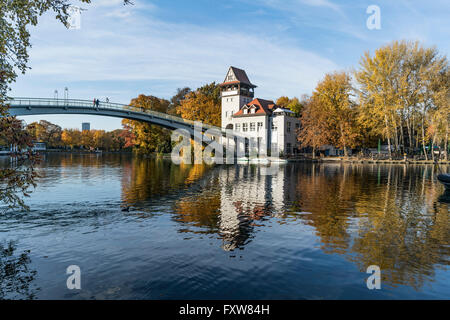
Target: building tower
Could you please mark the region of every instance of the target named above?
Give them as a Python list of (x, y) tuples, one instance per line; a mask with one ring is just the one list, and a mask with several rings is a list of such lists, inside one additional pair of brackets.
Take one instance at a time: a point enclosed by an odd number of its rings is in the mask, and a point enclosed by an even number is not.
[(239, 111), (241, 107), (252, 100), (254, 96), (254, 89), (257, 87), (251, 83), (245, 71), (231, 66), (228, 71), (225, 79), (221, 85), (221, 109), (222, 129), (233, 129), (232, 118), (233, 114)]

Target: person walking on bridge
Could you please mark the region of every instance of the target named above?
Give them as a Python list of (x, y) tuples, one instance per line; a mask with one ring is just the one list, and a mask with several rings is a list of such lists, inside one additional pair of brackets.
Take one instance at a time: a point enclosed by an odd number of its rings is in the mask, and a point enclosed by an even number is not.
[(96, 101), (96, 106), (98, 109), (99, 105), (100, 102), (98, 98)]
[(93, 103), (94, 109), (96, 105), (96, 98), (94, 98)]

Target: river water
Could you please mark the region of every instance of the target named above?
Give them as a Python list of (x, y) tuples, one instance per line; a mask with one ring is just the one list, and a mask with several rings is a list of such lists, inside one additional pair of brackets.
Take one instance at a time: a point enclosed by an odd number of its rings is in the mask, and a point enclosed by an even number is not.
[[(208, 166), (200, 165), (174, 165), (168, 160), (143, 158), (120, 154), (101, 155), (49, 154), (39, 166), (40, 178), (37, 188), (26, 201), (31, 211), (9, 211), (0, 213), (0, 298), (15, 299), (353, 299), (448, 299), (450, 295), (450, 196), (436, 180), (436, 170), (431, 166), (293, 163), (279, 166), (274, 175), (267, 175), (266, 167), (253, 165)], [(381, 268), (381, 290), (369, 290), (366, 284), (367, 267), (375, 264)], [(81, 290), (68, 290), (66, 268), (75, 264), (81, 269)]]

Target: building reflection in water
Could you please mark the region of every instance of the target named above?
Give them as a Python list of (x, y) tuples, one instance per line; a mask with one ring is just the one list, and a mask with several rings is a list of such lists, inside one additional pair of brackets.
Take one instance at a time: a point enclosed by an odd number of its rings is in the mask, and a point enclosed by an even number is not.
[(265, 166), (240, 165), (215, 167), (197, 166), (175, 166), (165, 161), (132, 161), (129, 168), (124, 168), (124, 201), (131, 203), (171, 193), (177, 194), (172, 208), (173, 220), (181, 224), (179, 232), (216, 235), (220, 240), (225, 251), (241, 250), (256, 237), (258, 233), (268, 223), (287, 223), (295, 221), (313, 227), (321, 245), (321, 250), (326, 253), (343, 255), (358, 266), (363, 273), (368, 266), (374, 264), (381, 267), (384, 282), (393, 286), (403, 284), (418, 288), (426, 281), (433, 280), (436, 268), (445, 268), (449, 263), (449, 248), (450, 233), (449, 210), (442, 186), (437, 183), (435, 177), (436, 173), (432, 166), (394, 166), (347, 164), (290, 164), (281, 166), (275, 175), (264, 175)]

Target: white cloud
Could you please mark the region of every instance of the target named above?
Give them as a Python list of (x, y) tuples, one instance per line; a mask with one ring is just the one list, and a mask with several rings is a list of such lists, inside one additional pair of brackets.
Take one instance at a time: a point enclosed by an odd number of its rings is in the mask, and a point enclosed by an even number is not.
[(312, 6), (320, 7), (324, 7), (329, 8), (337, 12), (342, 13), (342, 11), (339, 6), (327, 0), (298, 0), (302, 3)]
[[(116, 19), (117, 15), (112, 11), (101, 12), (93, 9), (83, 15), (82, 30), (71, 31), (55, 26), (53, 20), (44, 20), (33, 39), (39, 38), (31, 53), (31, 69), (28, 79), (49, 78), (67, 81), (102, 81), (111, 80), (127, 82), (132, 81), (167, 81), (203, 84), (212, 81), (222, 81), (228, 66), (233, 65), (246, 69), (252, 80), (259, 86), (257, 94), (263, 97), (275, 98), (281, 95), (299, 95), (310, 92), (325, 72), (338, 68), (333, 62), (307, 50), (290, 45), (288, 40), (272, 40), (259, 36), (233, 32), (232, 37), (227, 30), (213, 30), (203, 27), (162, 22), (154, 18), (143, 17), (132, 10), (123, 15), (127, 20)], [(174, 92), (175, 88), (167, 88), (167, 94)]]

